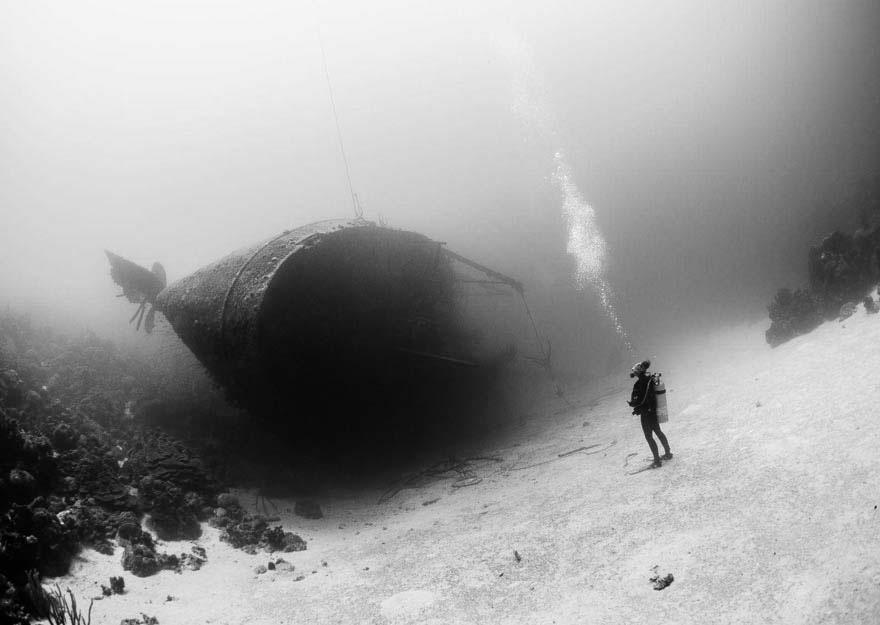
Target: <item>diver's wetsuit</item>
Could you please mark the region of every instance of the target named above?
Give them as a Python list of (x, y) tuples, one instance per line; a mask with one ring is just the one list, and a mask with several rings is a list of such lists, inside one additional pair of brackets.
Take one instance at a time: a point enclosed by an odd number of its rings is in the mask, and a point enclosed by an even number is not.
[(652, 381), (652, 376), (641, 373), (634, 384), (630, 404), (633, 408), (634, 414), (640, 415), (643, 432), (653, 455), (655, 463), (660, 463), (660, 458), (658, 448), (652, 434), (655, 433), (663, 446), (667, 457), (671, 456), (667, 438), (660, 428), (656, 408), (656, 395)]

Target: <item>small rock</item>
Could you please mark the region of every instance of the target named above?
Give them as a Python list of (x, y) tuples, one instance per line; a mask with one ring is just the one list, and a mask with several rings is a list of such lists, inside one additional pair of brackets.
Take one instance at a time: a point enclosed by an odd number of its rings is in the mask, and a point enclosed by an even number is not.
[(181, 569), (198, 570), (207, 562), (207, 557), (205, 549), (202, 546), (192, 545), (190, 554), (180, 554), (180, 565)]
[(662, 590), (669, 586), (674, 580), (674, 576), (670, 573), (662, 577), (658, 572), (659, 566), (655, 565), (651, 568), (654, 574), (649, 579), (653, 584), (653, 588), (656, 590)]
[(113, 594), (123, 594), (125, 586), (124, 578), (121, 576), (116, 577), (110, 577), (110, 588)]
[(653, 588), (656, 590), (662, 590), (669, 586), (674, 580), (674, 575), (670, 573), (662, 577), (650, 578), (653, 583)]
[(522, 559), (520, 555), (517, 550), (514, 550), (514, 555), (515, 559), (517, 562), (521, 562)]
[(120, 625), (159, 625), (159, 621), (156, 617), (152, 617), (142, 613), (140, 618), (129, 618), (120, 620)]
[(276, 565), (274, 562), (270, 561), (269, 562), (267, 565), (268, 570), (276, 570)]
[(268, 569), (265, 565), (257, 565), (259, 566), (255, 567), (254, 572), (258, 575), (260, 575), (266, 573)]

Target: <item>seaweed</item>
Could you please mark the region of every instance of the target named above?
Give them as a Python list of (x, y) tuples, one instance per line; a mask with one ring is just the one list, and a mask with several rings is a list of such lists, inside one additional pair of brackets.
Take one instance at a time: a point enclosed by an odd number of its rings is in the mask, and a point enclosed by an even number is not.
[(83, 613), (80, 609), (73, 593), (68, 587), (64, 593), (57, 583), (48, 591), (43, 588), (35, 571), (31, 571), (28, 575), (27, 592), (32, 603), (35, 613), (48, 621), (49, 625), (90, 625), (92, 607), (95, 600), (90, 600), (88, 611)]

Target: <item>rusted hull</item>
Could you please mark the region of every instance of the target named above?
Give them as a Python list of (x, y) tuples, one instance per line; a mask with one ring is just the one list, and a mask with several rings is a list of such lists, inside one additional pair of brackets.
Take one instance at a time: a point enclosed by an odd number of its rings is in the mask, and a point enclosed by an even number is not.
[(447, 347), (455, 325), (452, 270), (440, 244), (416, 233), (383, 228), (361, 221), (334, 220), (307, 225), (234, 253), (173, 284), (159, 294), (157, 305), (180, 337), (235, 401), (266, 415), (298, 409), (315, 412), (314, 394), (333, 395), (335, 390), (368, 397), (383, 387), (412, 383), (412, 353), (449, 356)]

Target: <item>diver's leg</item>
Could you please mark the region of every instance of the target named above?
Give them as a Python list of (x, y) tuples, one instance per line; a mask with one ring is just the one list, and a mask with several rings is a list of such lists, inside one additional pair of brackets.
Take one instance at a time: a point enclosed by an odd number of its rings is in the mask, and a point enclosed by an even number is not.
[(661, 443), (664, 449), (665, 453), (663, 458), (668, 460), (672, 458), (672, 453), (671, 453), (667, 439), (665, 435), (660, 428), (659, 423), (655, 418), (655, 426), (653, 429)]
[[(654, 460), (654, 464), (659, 465), (660, 459), (657, 445), (652, 435), (652, 422), (651, 415), (641, 415), (641, 422), (644, 435), (650, 447)], [(653, 420), (656, 421), (656, 416)]]

